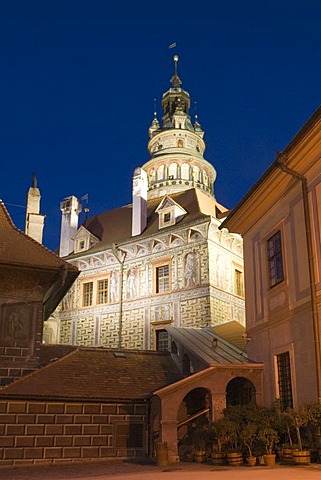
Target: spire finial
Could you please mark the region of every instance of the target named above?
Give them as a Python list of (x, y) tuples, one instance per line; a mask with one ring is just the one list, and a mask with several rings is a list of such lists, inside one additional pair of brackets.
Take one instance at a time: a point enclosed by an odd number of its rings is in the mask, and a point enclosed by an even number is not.
[(37, 178), (35, 173), (32, 173), (32, 180), (33, 178), (32, 186), (33, 188), (37, 188)]
[(181, 81), (178, 75), (178, 70), (177, 66), (179, 58), (178, 55), (174, 55), (173, 60), (174, 58), (174, 74), (172, 78), (171, 77), (171, 82), (173, 87), (179, 87), (182, 82)]

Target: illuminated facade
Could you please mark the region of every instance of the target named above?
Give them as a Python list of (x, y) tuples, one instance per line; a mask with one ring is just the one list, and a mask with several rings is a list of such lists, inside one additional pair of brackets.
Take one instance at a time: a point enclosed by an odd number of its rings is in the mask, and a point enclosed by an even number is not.
[(77, 345), (135, 349), (166, 349), (168, 345), (167, 327), (201, 327), (220, 324), (234, 319), (245, 325), (244, 303), (242, 238), (237, 234), (232, 234), (218, 229), (227, 210), (216, 201), (213, 189), (216, 173), (215, 168), (203, 157), (205, 149), (204, 133), (196, 117), (193, 125), (189, 114), (190, 96), (182, 87), (177, 70), (178, 57), (174, 56), (174, 72), (169, 90), (164, 93), (162, 100), (163, 115), (161, 124), (155, 115), (149, 130), (149, 159), (142, 167), (135, 170), (133, 177), (133, 203), (89, 218), (78, 229), (78, 215), (81, 207), (76, 197), (68, 197), (61, 202), (62, 220), (60, 255), (81, 271), (78, 279), (55, 313), (45, 325), (44, 338), (45, 343), (61, 343)]

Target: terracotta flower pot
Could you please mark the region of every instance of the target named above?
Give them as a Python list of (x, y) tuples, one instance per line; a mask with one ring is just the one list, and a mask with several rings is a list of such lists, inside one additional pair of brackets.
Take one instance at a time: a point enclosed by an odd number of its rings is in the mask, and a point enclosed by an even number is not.
[(276, 455), (274, 454), (267, 454), (263, 456), (265, 457), (264, 458), (266, 466), (273, 467), (275, 466), (276, 460)]
[(249, 457), (247, 457), (246, 460), (248, 465), (251, 466), (255, 466), (256, 464), (257, 458), (253, 456)]

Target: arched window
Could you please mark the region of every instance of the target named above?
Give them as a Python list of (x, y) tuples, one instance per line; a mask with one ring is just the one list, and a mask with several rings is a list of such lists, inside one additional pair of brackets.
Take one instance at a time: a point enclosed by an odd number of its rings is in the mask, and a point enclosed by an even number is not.
[(178, 167), (176, 163), (171, 163), (173, 164), (170, 164), (168, 172), (169, 174), (169, 179), (177, 179), (177, 174), (178, 170), (177, 166)]
[(185, 180), (190, 180), (190, 169), (189, 165), (184, 163), (181, 167), (181, 178)]
[(162, 165), (158, 168), (157, 175), (157, 180), (159, 181), (164, 180), (164, 165)]
[(193, 169), (193, 178), (194, 182), (199, 182), (200, 180), (200, 171), (198, 167), (196, 166), (194, 166)]

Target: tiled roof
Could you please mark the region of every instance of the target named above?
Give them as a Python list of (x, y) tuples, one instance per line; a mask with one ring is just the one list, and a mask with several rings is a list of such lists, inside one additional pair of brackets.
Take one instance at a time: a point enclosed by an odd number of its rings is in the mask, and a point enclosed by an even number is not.
[(241, 350), (246, 351), (247, 345), (247, 341), (245, 337), (245, 327), (238, 322), (234, 320), (222, 324), (216, 325), (212, 327), (213, 331), (219, 336), (226, 340)]
[(169, 353), (149, 351), (111, 350), (96, 348), (79, 348), (66, 356), (49, 364), (37, 371), (7, 386), (0, 389), (0, 397), (39, 398), (86, 400), (129, 400), (145, 398), (155, 390), (175, 382), (183, 377), (180, 373)]
[[(221, 364), (227, 363), (232, 364), (248, 363), (247, 355), (245, 351), (240, 349), (217, 334), (213, 332), (212, 327), (200, 328), (168, 327), (166, 329), (175, 341), (181, 344), (193, 354), (205, 363), (209, 365), (216, 363)], [(217, 339), (217, 343), (213, 347), (213, 340)]]
[[(132, 204), (107, 211), (89, 218), (82, 225), (91, 233), (101, 240), (88, 251), (92, 253), (110, 247), (113, 243), (118, 244), (132, 239)], [(227, 211), (224, 207), (217, 203), (215, 199), (205, 194), (197, 189), (192, 189), (169, 195), (177, 203), (186, 210), (187, 214), (177, 223), (180, 225), (185, 225), (195, 221), (203, 219), (210, 216), (216, 217), (217, 209), (221, 211)], [(138, 239), (154, 235), (159, 231), (159, 216), (155, 211), (158, 206), (164, 197), (161, 197), (148, 200), (147, 205), (147, 226), (143, 233), (135, 238)], [(163, 232), (177, 228), (176, 225), (161, 229), (162, 233)], [(80, 254), (69, 255), (69, 258), (76, 256), (83, 255), (84, 251)]]
[(43, 315), (45, 321), (58, 305), (73, 283), (79, 274), (78, 269), (64, 260), (30, 237), (18, 229), (13, 223), (2, 201), (0, 199), (0, 263), (3, 267), (14, 268), (20, 273), (22, 268), (45, 272), (49, 279), (51, 275), (52, 284), (50, 289), (43, 300)]
[(0, 236), (1, 240), (0, 245), (0, 264), (25, 266), (30, 267), (35, 267), (43, 269), (59, 269), (60, 267), (67, 266), (68, 270), (77, 272), (77, 269), (67, 263), (55, 254), (39, 243), (18, 229), (13, 223), (6, 208), (0, 199)]

